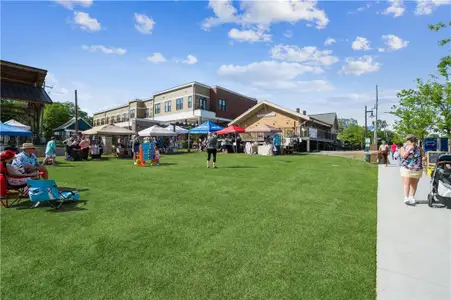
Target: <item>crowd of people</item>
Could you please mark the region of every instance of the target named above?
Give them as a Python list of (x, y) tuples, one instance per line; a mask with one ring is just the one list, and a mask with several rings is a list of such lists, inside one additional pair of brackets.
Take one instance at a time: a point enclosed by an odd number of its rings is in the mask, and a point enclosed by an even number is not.
[(100, 157), (103, 153), (103, 149), (104, 147), (103, 142), (101, 137), (93, 138), (91, 142), (90, 136), (79, 134), (72, 136), (64, 141), (63, 142), (65, 146), (66, 150), (66, 160), (76, 160), (74, 161), (83, 160), (88, 160), (90, 152), (90, 150), (95, 149), (91, 154), (95, 157), (96, 156)]

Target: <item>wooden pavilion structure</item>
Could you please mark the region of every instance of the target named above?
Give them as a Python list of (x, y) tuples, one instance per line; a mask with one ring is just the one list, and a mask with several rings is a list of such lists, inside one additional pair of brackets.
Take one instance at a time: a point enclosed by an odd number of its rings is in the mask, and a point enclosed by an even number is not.
[[(31, 126), (32, 132), (41, 136), (42, 130), (43, 111), (44, 105), (53, 103), (51, 99), (45, 90), (45, 79), (47, 75), (47, 70), (32, 67), (2, 60), (0, 60), (1, 86), (1, 92), (0, 96), (1, 100), (0, 107), (2, 114), (8, 113), (8, 115), (16, 115), (21, 117), (21, 121)], [(0, 120), (4, 122), (8, 120)]]

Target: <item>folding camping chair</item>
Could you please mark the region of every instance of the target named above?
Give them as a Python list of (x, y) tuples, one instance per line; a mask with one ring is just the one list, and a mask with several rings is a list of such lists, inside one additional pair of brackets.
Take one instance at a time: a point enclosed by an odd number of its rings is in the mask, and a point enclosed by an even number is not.
[[(11, 175), (6, 172), (6, 168), (2, 168), (2, 172), (0, 172), (1, 189), (0, 194), (0, 203), (4, 208), (8, 208), (12, 205), (18, 202), (23, 198), (26, 197), (28, 191), (26, 183), (15, 185), (10, 184), (8, 179), (16, 179), (19, 181), (30, 179), (30, 175)], [(37, 177), (38, 180), (42, 175), (41, 171)], [(14, 190), (17, 193), (9, 193)]]
[(52, 207), (56, 209), (60, 208), (63, 203), (67, 201), (75, 201), (79, 199), (80, 196), (77, 190), (71, 191), (61, 191), (54, 180), (27, 180), (29, 198), (32, 203), (45, 202), (49, 204)]

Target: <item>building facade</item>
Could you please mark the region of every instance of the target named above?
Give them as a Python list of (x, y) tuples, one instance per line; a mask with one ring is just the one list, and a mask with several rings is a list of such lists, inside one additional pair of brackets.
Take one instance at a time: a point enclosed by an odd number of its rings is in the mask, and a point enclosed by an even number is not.
[(137, 99), (129, 102), (128, 104), (99, 112), (94, 113), (94, 126), (98, 126), (106, 124), (114, 124), (134, 130), (132, 123), (140, 122), (167, 123), (174, 122), (198, 124), (208, 120), (221, 124), (226, 124), (250, 108), (257, 104), (257, 100), (219, 86), (212, 87), (207, 85), (196, 82), (190, 83), (155, 93), (151, 99), (141, 100)]
[[(300, 137), (302, 141), (298, 150), (302, 152), (305, 151), (309, 152), (315, 150), (334, 150), (337, 144), (337, 135), (334, 120), (330, 117), (331, 122), (324, 120), (327, 118), (314, 117), (310, 116), (304, 111), (301, 113), (300, 109), (296, 109), (296, 111), (290, 110), (268, 101), (264, 101), (259, 103), (229, 123), (229, 125), (236, 125), (246, 129), (250, 129), (262, 125), (267, 125), (282, 130), (283, 136), (291, 136)], [(324, 115), (332, 115), (336, 116), (335, 112), (331, 114), (321, 114)], [(338, 128), (338, 120), (337, 125)]]

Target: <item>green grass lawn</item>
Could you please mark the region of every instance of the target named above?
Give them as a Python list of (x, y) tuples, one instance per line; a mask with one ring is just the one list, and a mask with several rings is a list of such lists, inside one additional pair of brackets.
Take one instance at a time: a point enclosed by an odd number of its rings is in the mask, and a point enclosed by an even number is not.
[(376, 207), (377, 167), (349, 159), (308, 155), (271, 157), (220, 154), (218, 158), (218, 169), (206, 169), (205, 154), (192, 153), (162, 157), (162, 166), (151, 168), (135, 168), (130, 160), (116, 160), (64, 163), (58, 167), (50, 167), (50, 175), (59, 185), (90, 189), (80, 194), (87, 203), (76, 208), (65, 205), (59, 212), (43, 206), (33, 209), (1, 208), (1, 299), (197, 299), (296, 299), (357, 299), (375, 299), (376, 255)]

